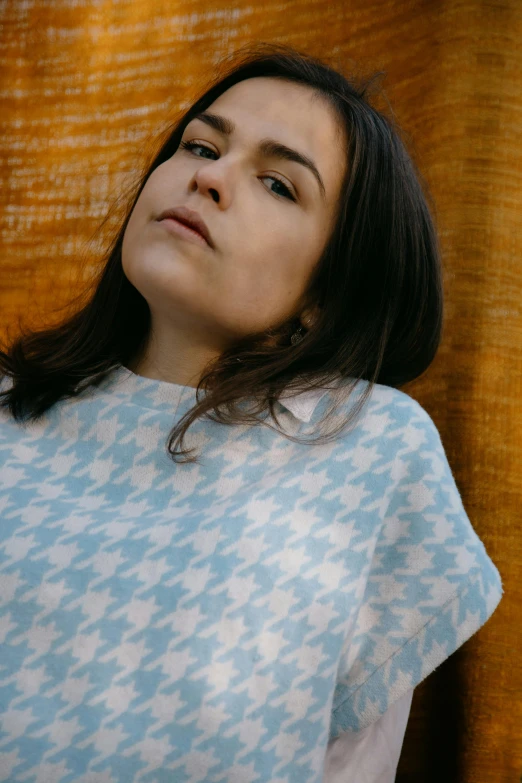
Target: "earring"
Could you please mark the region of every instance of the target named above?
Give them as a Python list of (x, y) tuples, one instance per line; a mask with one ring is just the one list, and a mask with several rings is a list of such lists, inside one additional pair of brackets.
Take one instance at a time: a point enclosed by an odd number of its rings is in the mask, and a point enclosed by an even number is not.
[(300, 342), (303, 338), (303, 326), (300, 326), (296, 332), (291, 336), (291, 344), (294, 345)]

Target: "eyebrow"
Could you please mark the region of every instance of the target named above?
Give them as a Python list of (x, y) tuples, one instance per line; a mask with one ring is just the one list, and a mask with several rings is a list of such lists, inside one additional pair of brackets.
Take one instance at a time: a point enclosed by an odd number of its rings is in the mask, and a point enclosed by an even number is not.
[[(310, 170), (318, 182), (324, 200), (325, 198), (325, 187), (320, 174), (313, 160), (304, 154), (297, 151), (273, 139), (267, 138), (261, 140), (258, 146), (260, 153), (268, 157), (273, 157), (298, 163)], [(230, 136), (234, 131), (236, 127), (233, 121), (221, 115), (205, 111), (194, 116), (192, 119), (198, 119), (216, 130), (220, 133), (226, 136)]]

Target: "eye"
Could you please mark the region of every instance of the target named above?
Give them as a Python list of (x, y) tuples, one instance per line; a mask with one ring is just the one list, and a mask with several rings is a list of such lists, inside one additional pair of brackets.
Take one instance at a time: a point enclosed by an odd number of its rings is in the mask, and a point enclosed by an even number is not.
[(193, 142), (183, 141), (180, 143), (180, 147), (185, 149), (192, 150), (195, 148), (200, 148), (208, 151), (213, 154), (217, 154), (212, 149), (207, 146)]
[[(281, 179), (272, 175), (267, 175), (259, 179), (273, 179), (283, 191), (283, 194), (279, 194), (273, 191), (271, 191), (274, 195), (285, 198), (294, 202), (297, 200), (289, 189)], [(196, 148), (200, 148), (216, 155), (218, 154), (208, 146), (194, 142), (186, 141), (181, 141), (179, 146), (184, 149), (191, 151)], [(202, 157), (198, 155), (197, 157)]]

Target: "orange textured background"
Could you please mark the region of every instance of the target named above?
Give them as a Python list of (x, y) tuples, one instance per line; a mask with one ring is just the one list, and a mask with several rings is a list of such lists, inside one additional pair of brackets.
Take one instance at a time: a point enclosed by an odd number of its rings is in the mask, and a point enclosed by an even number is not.
[(2, 144), (0, 207), (0, 334), (22, 314), (24, 322), (38, 324), (79, 290), (72, 282), (82, 259), (84, 274), (95, 268), (97, 247), (88, 241), (113, 200), (142, 162), (142, 155), (167, 120), (191, 102), (219, 59), (248, 41), (282, 42), (319, 56), (337, 56), (345, 69), (353, 63), (364, 71), (385, 70), (384, 89), (398, 121), (412, 141), (410, 148), (433, 193), (443, 252), (446, 301), (445, 335), (437, 357), (423, 378), (402, 388), (422, 404), (437, 424), (469, 517), (501, 574), (505, 592), (499, 608), (485, 626), (416, 689), (396, 783), (518, 783), (522, 772), (522, 540), (522, 277), (520, 260), (522, 191), (522, 0), (476, 1), (269, 0), (253, 5), (246, 0), (229, 3), (214, 0), (154, 1), (117, 0), (78, 4), (64, 0), (31, 3), (8, 0), (0, 3), (0, 125)]

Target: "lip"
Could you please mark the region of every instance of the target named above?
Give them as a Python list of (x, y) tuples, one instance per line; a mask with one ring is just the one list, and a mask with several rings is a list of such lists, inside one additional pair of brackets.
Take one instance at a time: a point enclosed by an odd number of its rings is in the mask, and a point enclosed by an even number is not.
[(159, 222), (159, 225), (163, 226), (168, 232), (198, 245), (209, 250), (209, 246), (203, 236), (188, 226), (172, 218), (165, 218)]
[[(195, 211), (183, 206), (176, 207), (167, 209), (162, 212), (156, 220), (160, 221), (172, 219), (172, 225), (188, 227), (192, 232), (196, 232), (202, 237), (206, 244), (213, 248), (214, 246), (210, 233), (205, 223), (199, 214)], [(188, 231), (183, 234), (188, 237)]]

